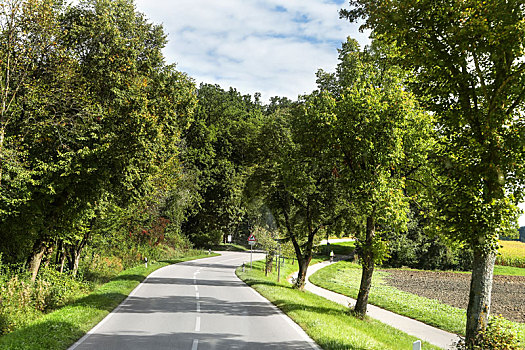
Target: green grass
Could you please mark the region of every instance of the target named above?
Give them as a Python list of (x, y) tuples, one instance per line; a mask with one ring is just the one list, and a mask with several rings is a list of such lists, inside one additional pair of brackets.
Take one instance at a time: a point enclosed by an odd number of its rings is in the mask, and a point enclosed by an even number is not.
[(240, 252), (245, 251), (249, 251), (250, 249), (245, 247), (241, 245), (235, 244), (231, 243), (233, 244), (219, 244), (212, 247), (211, 248), (212, 250), (223, 251), (238, 251)]
[(331, 250), (334, 251), (334, 254), (343, 255), (351, 255), (355, 248), (355, 243), (356, 242), (352, 241), (350, 242), (346, 242), (330, 243), (330, 245), (322, 245), (320, 246), (320, 250), (324, 255), (328, 255)]
[[(354, 349), (410, 349), (417, 338), (408, 335), (394, 328), (369, 318), (361, 319), (351, 316), (347, 308), (309, 292), (296, 290), (287, 282), (283, 278), (278, 284), (275, 272), (268, 277), (264, 277), (263, 262), (259, 261), (254, 263), (254, 269), (243, 272), (238, 268), (237, 275), (266, 298), (277, 306), (303, 328), (309, 336), (313, 339), (325, 350)], [(281, 271), (282, 276), (287, 276), (297, 270), (297, 266), (287, 263)], [(424, 342), (424, 349), (439, 349), (436, 347)]]
[(494, 269), (494, 274), (497, 275), (521, 276), (525, 276), (525, 268), (514, 267), (510, 266), (506, 266), (496, 265)]
[[(466, 310), (443, 304), (436, 300), (418, 296), (387, 285), (385, 281), (388, 271), (375, 271), (369, 298), (370, 303), (399, 314), (415, 319), (444, 330), (454, 333), (464, 335), (466, 320)], [(361, 265), (343, 261), (328, 266), (313, 274), (310, 278), (311, 282), (319, 286), (353, 298), (357, 297), (361, 275)], [(521, 342), (525, 345), (525, 324), (512, 323), (516, 328)]]
[(132, 290), (152, 272), (162, 267), (172, 264), (216, 255), (203, 254), (205, 255), (185, 257), (174, 260), (165, 261), (149, 264), (147, 268), (143, 265), (125, 270), (109, 282), (101, 286), (87, 296), (78, 300), (72, 304), (44, 316), (25, 327), (0, 337), (0, 349), (20, 350), (25, 349), (66, 349), (96, 325), (126, 298)]

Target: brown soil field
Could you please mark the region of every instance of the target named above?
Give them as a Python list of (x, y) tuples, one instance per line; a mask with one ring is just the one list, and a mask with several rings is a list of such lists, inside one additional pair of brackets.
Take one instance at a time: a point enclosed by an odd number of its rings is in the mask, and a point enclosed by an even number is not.
[[(401, 290), (415, 294), (424, 297), (436, 299), (443, 303), (456, 307), (466, 309), (468, 304), (468, 294), (470, 282), (470, 274), (434, 271), (387, 270), (390, 275), (387, 279), (388, 284)], [(491, 314), (496, 315), (500, 314), (507, 319), (525, 324), (525, 277), (521, 276), (494, 276), (492, 295)]]

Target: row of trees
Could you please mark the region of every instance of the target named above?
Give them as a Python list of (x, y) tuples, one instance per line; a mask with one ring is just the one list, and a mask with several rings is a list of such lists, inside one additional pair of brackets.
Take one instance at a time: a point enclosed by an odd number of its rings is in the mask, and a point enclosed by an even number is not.
[[(184, 74), (165, 64), (161, 50), (167, 42), (161, 27), (152, 24), (136, 11), (132, 1), (83, 1), (77, 6), (66, 6), (59, 0), (9, 0), (0, 3), (0, 198), (0, 244), (4, 259), (14, 263), (26, 260), (33, 279), (37, 276), (42, 259), (56, 255), (62, 270), (66, 256), (73, 273), (77, 271), (81, 252), (96, 233), (108, 235), (108, 224), (133, 236), (139, 232), (153, 230), (161, 211), (169, 206), (166, 200), (180, 181), (179, 139), (191, 119), (196, 102), (194, 83)], [(132, 215), (134, 211), (145, 215)], [(127, 216), (130, 220), (120, 220)]]
[(353, 39), (343, 43), (335, 73), (317, 72), (318, 89), (296, 101), (275, 97), (265, 106), (255, 97), (203, 83), (197, 90), (192, 80), (164, 62), (161, 50), (167, 42), (161, 29), (136, 12), (132, 0), (87, 0), (70, 7), (57, 0), (11, 0), (0, 3), (0, 250), (12, 262), (26, 262), (34, 280), (42, 260), (54, 256), (62, 271), (66, 259), (72, 272), (77, 270), (84, 247), (155, 245), (167, 239), (185, 241), (184, 234), (200, 247), (220, 243), (228, 233), (241, 238), (256, 224), (278, 229), (294, 248), (300, 266), (296, 286), (302, 289), (316, 239), (323, 234), (355, 233), (363, 271), (356, 312), (365, 314), (374, 266), (388, 256), (389, 238), (411, 229), (416, 221), (425, 224), (417, 229), (473, 251), (473, 270), (466, 337), (471, 342), (487, 321), (497, 238), (514, 230), (518, 203), (523, 197), (525, 130), (523, 119), (523, 10), (517, 1), (486, 3), (475, 0), (451, 0), (439, 4), (431, 0), (351, 1), (352, 10), (341, 10), (341, 15), (353, 21), (363, 19), (373, 35), (372, 46), (361, 50)]

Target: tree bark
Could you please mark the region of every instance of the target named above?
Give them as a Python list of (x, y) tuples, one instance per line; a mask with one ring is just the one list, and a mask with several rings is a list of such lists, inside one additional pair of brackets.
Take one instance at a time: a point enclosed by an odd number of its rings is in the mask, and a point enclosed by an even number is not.
[(73, 276), (76, 276), (78, 271), (79, 264), (81, 253), (84, 247), (85, 247), (89, 240), (91, 235), (92, 229), (90, 228), (84, 235), (81, 241), (76, 245), (72, 245), (70, 251), (70, 266)]
[(474, 253), (473, 268), (470, 287), (469, 300), (467, 311), (466, 338), (467, 345), (473, 345), (477, 335), (480, 330), (485, 328), (487, 324), (490, 311), (492, 286), (493, 282), (493, 273), (496, 256), (495, 252), (486, 253), (475, 248)]
[(265, 276), (272, 272), (272, 265), (274, 257), (274, 251), (271, 249), (269, 249), (266, 257)]
[(373, 241), (375, 234), (375, 220), (373, 216), (367, 217), (365, 245), (362, 254), (362, 274), (359, 291), (354, 311), (358, 315), (362, 316), (366, 315), (369, 294), (372, 282), (372, 278), (374, 269), (374, 254), (372, 249), (373, 245)]
[(299, 269), (297, 278), (295, 282), (295, 287), (300, 290), (304, 289), (304, 287), (306, 279), (306, 274), (309, 264), (311, 260), (311, 255), (308, 259), (303, 257), (300, 261), (298, 259), (298, 265)]
[(46, 245), (44, 241), (39, 239), (34, 244), (31, 255), (29, 259), (29, 271), (31, 275), (31, 281), (33, 282), (35, 281), (46, 249)]

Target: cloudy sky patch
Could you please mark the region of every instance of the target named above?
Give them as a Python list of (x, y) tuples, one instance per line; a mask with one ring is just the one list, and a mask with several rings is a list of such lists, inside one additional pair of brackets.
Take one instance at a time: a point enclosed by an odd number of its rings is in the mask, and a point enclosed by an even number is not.
[(298, 95), (311, 92), (315, 87), (315, 73), (319, 68), (332, 71), (337, 63), (337, 50), (348, 35), (357, 39), (363, 44), (368, 43), (368, 34), (358, 33), (358, 26), (339, 19), (338, 12), (345, 5), (345, 1), (330, 0), (243, 0), (140, 0), (136, 2), (138, 10), (154, 23), (162, 23), (169, 40), (165, 53), (168, 63), (176, 63), (179, 70), (186, 72), (198, 82), (217, 83), (224, 88), (233, 87), (244, 93), (262, 92), (263, 102), (276, 95), (296, 99)]

